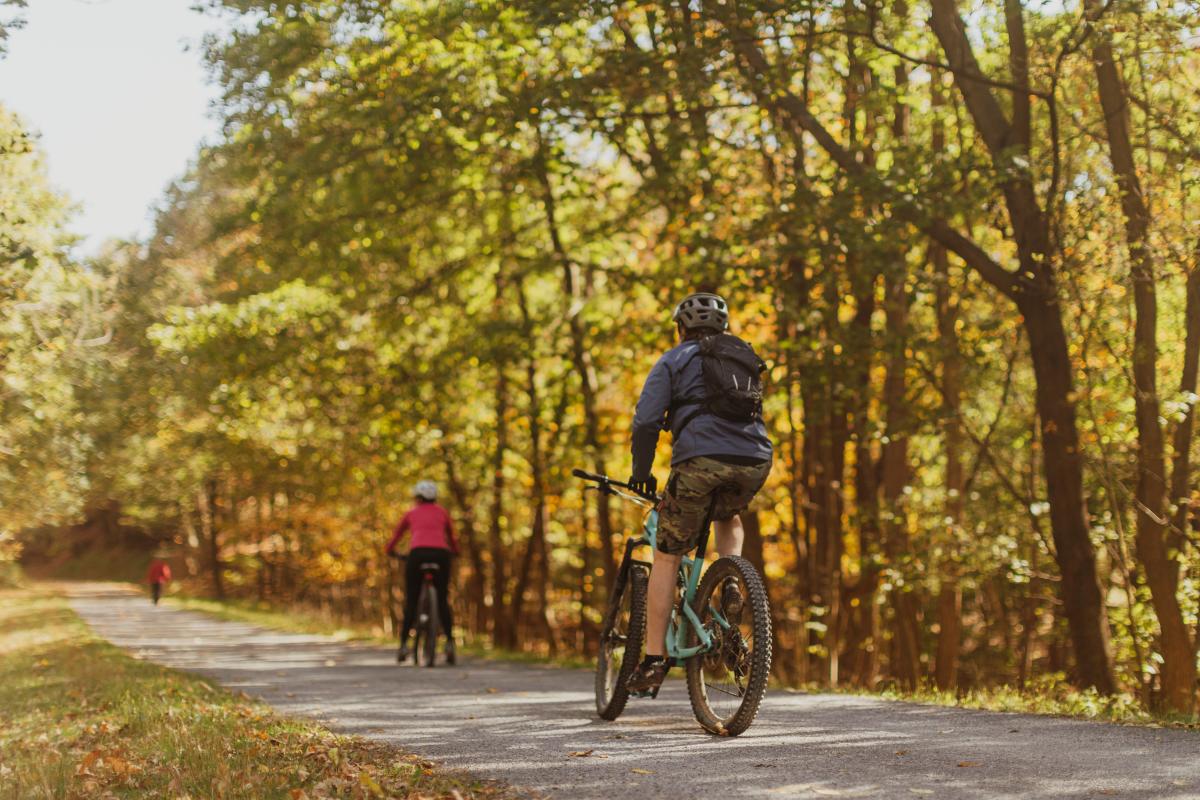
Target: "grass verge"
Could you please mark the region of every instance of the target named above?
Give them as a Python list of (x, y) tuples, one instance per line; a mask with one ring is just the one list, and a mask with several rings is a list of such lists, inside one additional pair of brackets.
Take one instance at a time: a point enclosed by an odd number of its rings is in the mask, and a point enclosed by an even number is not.
[(781, 687), (786, 690), (819, 693), (834, 693), (879, 698), (887, 700), (987, 711), (1032, 714), (1150, 727), (1164, 727), (1200, 730), (1200, 719), (1194, 716), (1156, 713), (1145, 709), (1133, 695), (1126, 692), (1104, 697), (1092, 689), (1080, 690), (1066, 683), (1065, 677), (1045, 681), (1025, 689), (1008, 686), (991, 687), (959, 693), (928, 688), (907, 691), (892, 687), (873, 690), (854, 688), (829, 689), (813, 685), (801, 688)]
[(0, 799), (61, 798), (187, 798), (313, 800), (317, 798), (440, 798), (498, 800), (511, 794), (499, 786), (440, 770), (432, 763), (367, 740), (336, 735), (314, 723), (280, 717), (264, 705), (213, 687), (199, 678), (137, 660), (94, 636), (62, 599), (43, 589), (0, 589), (0, 791)]

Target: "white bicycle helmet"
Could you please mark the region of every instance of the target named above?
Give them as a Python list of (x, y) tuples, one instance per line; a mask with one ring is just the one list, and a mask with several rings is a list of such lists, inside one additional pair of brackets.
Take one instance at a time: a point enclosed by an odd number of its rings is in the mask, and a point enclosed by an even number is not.
[(728, 327), (729, 316), (727, 303), (721, 296), (712, 293), (700, 292), (689, 295), (676, 306), (672, 316), (673, 321), (682, 325), (686, 329), (710, 329), (724, 332)]
[(422, 480), (417, 483), (414, 489), (414, 495), (419, 499), (430, 501), (436, 500), (437, 494), (437, 486), (432, 480)]

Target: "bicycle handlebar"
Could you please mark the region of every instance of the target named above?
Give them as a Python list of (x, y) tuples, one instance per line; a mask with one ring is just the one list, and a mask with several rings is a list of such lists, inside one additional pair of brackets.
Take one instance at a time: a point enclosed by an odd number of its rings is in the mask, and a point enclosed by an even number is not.
[(632, 493), (634, 497), (645, 501), (656, 502), (660, 499), (657, 495), (649, 496), (636, 491), (626, 482), (613, 479), (605, 475), (591, 473), (579, 468), (572, 469), (572, 475), (583, 480), (598, 483), (598, 488), (602, 491), (617, 494), (613, 489), (623, 489)]

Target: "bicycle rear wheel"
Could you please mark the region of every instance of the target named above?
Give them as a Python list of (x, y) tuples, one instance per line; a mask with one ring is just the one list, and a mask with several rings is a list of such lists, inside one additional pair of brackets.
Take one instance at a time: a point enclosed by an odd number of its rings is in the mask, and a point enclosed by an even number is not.
[(437, 590), (433, 585), (427, 585), (423, 594), (422, 603), (427, 603), (425, 612), (421, 615), (426, 621), (424, 626), (425, 632), (422, 648), (418, 649), (418, 653), (424, 656), (425, 667), (434, 667), (436, 660), (436, 649), (440, 627), (440, 623)]
[[(693, 608), (715, 643), (710, 651), (693, 657), (687, 661), (687, 680), (690, 700), (696, 718), (705, 729), (718, 735), (735, 736), (745, 731), (753, 721), (765, 693), (772, 660), (772, 635), (768, 599), (762, 578), (750, 562), (740, 556), (719, 558), (704, 575), (693, 603)], [(694, 627), (688, 638), (693, 646), (700, 642)], [(718, 614), (728, 623), (728, 627), (720, 624)]]
[(640, 660), (645, 629), (648, 576), (643, 566), (635, 564), (630, 567), (627, 579), (613, 588), (617, 594), (611, 602), (605, 628), (601, 634), (595, 677), (595, 696), (597, 711), (602, 720), (615, 720), (623, 712), (629, 696), (625, 684)]

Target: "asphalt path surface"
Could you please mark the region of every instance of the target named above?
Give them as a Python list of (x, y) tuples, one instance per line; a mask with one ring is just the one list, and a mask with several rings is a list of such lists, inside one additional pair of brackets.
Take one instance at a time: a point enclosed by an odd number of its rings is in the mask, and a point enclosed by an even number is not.
[(148, 599), (117, 587), (93, 584), (69, 587), (72, 605), (97, 633), (142, 658), (196, 673), (266, 701), (283, 713), (316, 718), (337, 731), (375, 738), (480, 777), (502, 780), (533, 795), (574, 800), (633, 798), (883, 797), (888, 798), (1200, 798), (1200, 733), (928, 706), (849, 696), (769, 692), (755, 723), (743, 736), (728, 740), (705, 734), (693, 719), (682, 680), (670, 680), (656, 700), (632, 700), (618, 722), (602, 722), (594, 714), (591, 672), (479, 660), (433, 669), (396, 665), (393, 650), (338, 642), (326, 637), (281, 633), (149, 603)]

